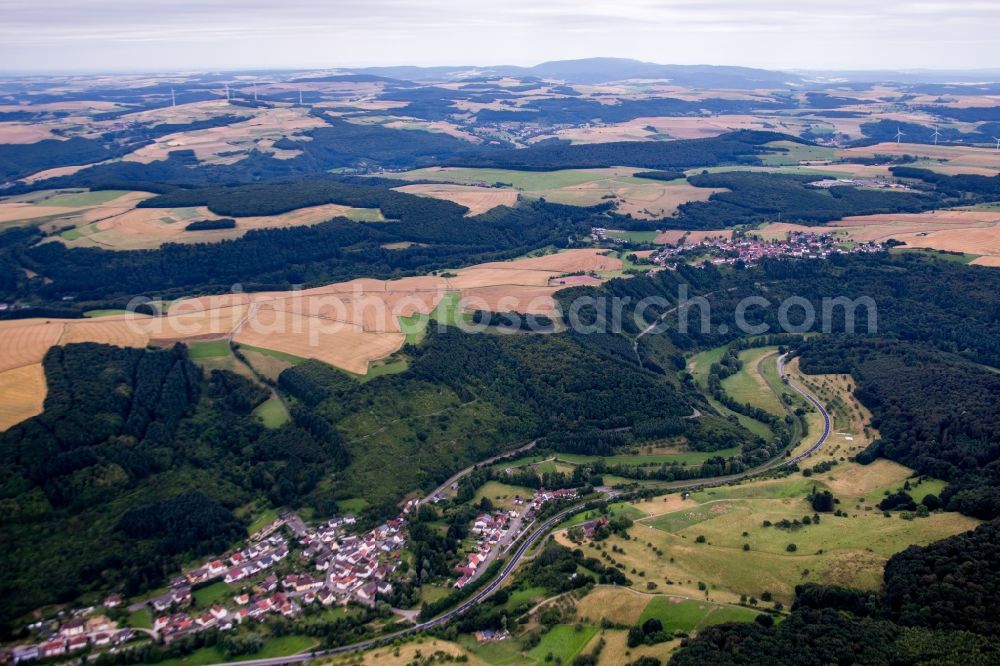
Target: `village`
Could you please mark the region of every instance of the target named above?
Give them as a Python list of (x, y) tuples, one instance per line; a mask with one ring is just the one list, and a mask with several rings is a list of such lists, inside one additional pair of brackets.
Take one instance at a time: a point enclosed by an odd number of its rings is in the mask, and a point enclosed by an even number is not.
[(877, 242), (843, 244), (833, 233), (822, 233), (791, 231), (784, 240), (767, 241), (751, 236), (744, 236), (728, 238), (707, 238), (698, 244), (663, 248), (650, 255), (648, 259), (653, 264), (670, 268), (676, 267), (677, 261), (685, 256), (705, 254), (713, 255), (710, 264), (734, 264), (738, 262), (748, 265), (754, 264), (765, 258), (825, 259), (836, 254), (869, 253), (885, 251), (885, 246)]
[[(636, 263), (646, 263), (674, 270), (681, 261), (697, 263), (728, 264), (742, 263), (750, 266), (766, 258), (824, 259), (837, 254), (872, 253), (884, 251), (888, 245), (875, 241), (856, 243), (845, 243), (833, 233), (790, 231), (785, 239), (764, 240), (751, 234), (707, 236), (697, 243), (685, 243), (683, 237), (677, 244), (664, 246), (635, 256)], [(596, 242), (608, 242), (618, 245), (628, 245), (627, 239), (608, 234), (608, 229), (594, 227), (591, 231), (591, 239)]]
[[(27, 628), (36, 641), (0, 651), (0, 663), (18, 663), (64, 657), (85, 651), (118, 650), (123, 644), (141, 637), (164, 643), (205, 630), (233, 631), (248, 621), (263, 622), (269, 617), (295, 618), (308, 606), (330, 607), (357, 604), (370, 606), (393, 591), (392, 579), (404, 556), (407, 518), (416, 511), (420, 500), (407, 500), (398, 516), (362, 534), (351, 533), (357, 519), (350, 515), (336, 517), (310, 528), (295, 512), (286, 512), (250, 536), (243, 547), (208, 561), (173, 578), (165, 592), (127, 605), (120, 593), (107, 594), (99, 608), (89, 607), (60, 612), (58, 619), (36, 622)], [(476, 516), (471, 527), (473, 541), (455, 571), (454, 589), (461, 589), (480, 576), (496, 558), (505, 552), (524, 532), (544, 503), (577, 497), (575, 490), (541, 490), (529, 498), (517, 498), (513, 510), (488, 512)], [(148, 609), (153, 621), (149, 628), (124, 626), (108, 616), (116, 609), (138, 612)], [(195, 602), (196, 590), (219, 583), (231, 588), (228, 594), (202, 608)], [(275, 570), (287, 558), (291, 558), (280, 576)], [(441, 495), (433, 495), (427, 501), (442, 502)]]

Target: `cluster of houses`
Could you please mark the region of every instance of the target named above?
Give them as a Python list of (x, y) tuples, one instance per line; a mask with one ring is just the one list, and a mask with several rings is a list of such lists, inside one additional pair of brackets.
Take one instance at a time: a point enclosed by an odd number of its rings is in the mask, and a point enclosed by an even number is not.
[(519, 514), (515, 511), (500, 511), (492, 513), (484, 513), (475, 518), (471, 532), (476, 538), (475, 544), (467, 554), (465, 562), (455, 567), (459, 577), (454, 584), (454, 588), (460, 589), (469, 583), (491, 558), (489, 552), (499, 544), (510, 528), (512, 520), (516, 519)]
[(885, 178), (838, 178), (836, 179), (825, 179), (809, 183), (810, 186), (827, 189), (833, 187), (849, 186), (850, 187), (862, 187), (870, 189), (889, 189), (903, 191), (913, 191), (911, 187)]
[(836, 254), (884, 252), (885, 246), (877, 242), (857, 243), (850, 246), (840, 245), (837, 237), (830, 233), (819, 233), (792, 231), (785, 240), (766, 241), (751, 237), (709, 238), (698, 244), (669, 246), (657, 250), (648, 258), (653, 264), (673, 269), (684, 255), (709, 253), (719, 255), (710, 261), (716, 264), (732, 264), (738, 262), (753, 264), (765, 258), (779, 258), (783, 257), (813, 259), (824, 259)]
[(624, 244), (627, 240), (621, 237), (609, 236), (607, 228), (595, 227), (591, 227), (591, 239), (596, 242), (611, 242), (617, 244)]
[[(517, 496), (513, 500), (515, 507), (523, 507), (522, 511), (512, 510), (481, 514), (474, 519), (471, 531), (476, 539), (464, 562), (459, 565), (455, 569), (459, 576), (453, 587), (459, 590), (470, 583), (485, 567), (491, 560), (493, 555), (500, 550), (500, 546), (507, 535), (506, 544), (512, 543), (519, 535), (518, 531), (523, 524), (530, 523), (541, 506), (550, 501), (575, 498), (578, 494), (572, 489), (547, 490), (541, 489), (530, 499)], [(510, 534), (513, 529), (515, 534)]]
[[(213, 628), (224, 631), (232, 630), (247, 620), (263, 621), (268, 615), (294, 617), (311, 604), (346, 604), (351, 601), (373, 605), (377, 596), (392, 593), (390, 577), (397, 568), (405, 542), (406, 515), (417, 508), (417, 500), (410, 500), (397, 517), (363, 534), (348, 533), (357, 520), (350, 516), (338, 517), (314, 528), (308, 527), (295, 513), (283, 516), (253, 535), (244, 548), (207, 562), (173, 579), (167, 591), (145, 603), (153, 613), (152, 629), (120, 629), (103, 615), (87, 618), (95, 609), (81, 609), (64, 622), (37, 623), (33, 630), (45, 640), (39, 643), (19, 646), (0, 654), (0, 663), (8, 661), (20, 662), (62, 656), (89, 647), (115, 647), (141, 632), (166, 642), (188, 634)], [(234, 588), (232, 597), (194, 611), (194, 589), (220, 581)], [(293, 572), (281, 576), (271, 569), (290, 556), (290, 544), (279, 530), (286, 526), (301, 550), (292, 567)], [(120, 594), (111, 594), (103, 602), (108, 609), (124, 604)]]
[(405, 542), (406, 515), (417, 508), (417, 500), (409, 500), (398, 516), (361, 535), (346, 535), (343, 528), (354, 523), (351, 517), (334, 519), (318, 529), (308, 531), (298, 539), (303, 547), (302, 558), (313, 562), (321, 577), (314, 581), (316, 600), (325, 605), (344, 604), (353, 601), (369, 605), (374, 604), (377, 595), (388, 595), (393, 589), (389, 579), (397, 568)]
[[(47, 634), (42, 642), (14, 647), (4, 653), (0, 651), (0, 662), (10, 661), (17, 663), (60, 657), (82, 651), (91, 646), (98, 648), (117, 646), (131, 639), (135, 632), (131, 629), (118, 627), (118, 624), (102, 614), (86, 617), (93, 609), (89, 608), (82, 610), (66, 621), (46, 628)], [(43, 628), (39, 626), (36, 630)]]

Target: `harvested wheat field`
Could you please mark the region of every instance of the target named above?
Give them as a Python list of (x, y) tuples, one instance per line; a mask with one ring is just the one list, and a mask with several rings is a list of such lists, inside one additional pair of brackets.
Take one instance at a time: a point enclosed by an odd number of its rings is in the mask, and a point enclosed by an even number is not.
[(555, 302), (552, 295), (557, 289), (545, 286), (532, 287), (528, 286), (505, 286), (481, 287), (462, 290), (461, 303), (465, 310), (485, 310), (493, 312), (517, 312), (525, 314), (552, 314), (555, 309)]
[(123, 213), (134, 208), (138, 202), (153, 195), (143, 192), (109, 191), (90, 192), (78, 190), (49, 190), (3, 199), (0, 203), (0, 226), (13, 226), (21, 224), (36, 224), (46, 231), (52, 231), (71, 225), (85, 225), (107, 217)]
[(16, 424), (42, 412), (47, 389), (43, 367), (39, 362), (0, 372), (0, 394), (3, 398), (0, 402), (0, 432)]
[(63, 345), (82, 342), (93, 342), (122, 347), (131, 347), (138, 348), (145, 347), (149, 341), (149, 336), (144, 330), (146, 322), (152, 322), (150, 317), (139, 315), (122, 315), (92, 319), (74, 320), (66, 323), (62, 336), (58, 339), (58, 344)]
[(993, 267), (1000, 267), (1000, 256), (983, 256), (977, 258), (970, 262), (973, 265)]
[(907, 247), (935, 249), (981, 255), (1000, 256), (1000, 212), (947, 209), (916, 214), (892, 214), (848, 217), (828, 224), (827, 228), (842, 229), (850, 239), (861, 242), (870, 241), (882, 241), (892, 238), (905, 243)]
[(1000, 152), (994, 149), (966, 146), (951, 146), (886, 142), (870, 146), (838, 150), (837, 158), (883, 155), (897, 156), (902, 155), (911, 155), (928, 159), (911, 165), (947, 173), (978, 173), (984, 175), (995, 175), (1000, 173)]
[[(313, 317), (265, 310), (261, 310), (235, 333), (233, 338), (235, 342), (282, 352), (305, 358), (313, 358), (357, 374), (366, 374), (370, 362), (387, 357), (402, 347), (406, 337), (400, 333), (379, 333), (365, 332), (360, 326), (341, 322), (332, 322)], [(269, 328), (268, 324), (274, 325), (274, 329)]]
[(29, 144), (44, 140), (56, 138), (52, 133), (50, 127), (42, 124), (15, 122), (0, 122), (0, 144)]
[(455, 278), (425, 276), (389, 281), (364, 278), (304, 290), (213, 295), (176, 300), (162, 317), (114, 315), (91, 320), (19, 320), (0, 322), (0, 371), (38, 363), (52, 345), (88, 341), (135, 347), (228, 338), (250, 345), (316, 359), (358, 374), (366, 374), (370, 362), (387, 357), (402, 347), (405, 339), (398, 318), (431, 313), (448, 291), (458, 291), (470, 302), (465, 306), (548, 315), (555, 307), (552, 294), (570, 284), (600, 284), (599, 278), (578, 279), (563, 276), (571, 272), (603, 272), (620, 270), (622, 261), (592, 249), (580, 249), (542, 256), (475, 266), (459, 271)]
[(63, 331), (66, 320), (25, 319), (0, 321), (0, 373), (9, 370), (27, 365), (40, 363), (48, 349), (57, 344)]
[(312, 225), (341, 216), (382, 219), (378, 210), (358, 209), (334, 203), (302, 208), (276, 215), (234, 218), (236, 226), (230, 229), (186, 231), (187, 224), (196, 220), (216, 220), (224, 218), (203, 206), (178, 208), (137, 208), (132, 206), (116, 210), (102, 207), (88, 213), (87, 217), (102, 216), (99, 220), (62, 235), (60, 241), (71, 247), (95, 247), (118, 250), (155, 249), (166, 243), (194, 243), (215, 242), (242, 237), (248, 230)]
[(514, 206), (517, 202), (518, 194), (516, 190), (508, 188), (491, 188), (461, 185), (435, 184), (417, 184), (394, 188), (398, 191), (416, 195), (451, 201), (469, 209), (467, 216), (474, 216), (488, 211), (498, 206)]

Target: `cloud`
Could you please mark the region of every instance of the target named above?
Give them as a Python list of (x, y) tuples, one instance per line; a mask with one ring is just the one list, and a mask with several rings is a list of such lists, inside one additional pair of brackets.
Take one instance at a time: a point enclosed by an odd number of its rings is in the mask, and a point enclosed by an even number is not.
[(791, 68), (994, 67), (1000, 52), (991, 32), (1000, 17), (1000, 3), (974, 0), (964, 3), (894, 0), (826, 0), (618, 0), (503, 0), (103, 0), (0, 0), (0, 66), (8, 69), (69, 68), (118, 68), (125, 61), (135, 68), (305, 67), (374, 64), (528, 64), (542, 60), (589, 55), (621, 55), (661, 62), (705, 62)]

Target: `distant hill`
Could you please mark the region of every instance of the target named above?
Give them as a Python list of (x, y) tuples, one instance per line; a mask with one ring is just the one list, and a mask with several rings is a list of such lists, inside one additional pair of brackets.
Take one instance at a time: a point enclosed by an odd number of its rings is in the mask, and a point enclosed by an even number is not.
[(630, 79), (667, 79), (679, 85), (696, 85), (700, 87), (751, 88), (804, 83), (799, 75), (784, 72), (740, 67), (701, 65), (666, 65), (622, 58), (586, 58), (588, 59), (552, 61), (529, 67), (509, 66), (505, 65), (486, 67), (462, 66), (424, 67), (410, 66), (361, 68), (350, 70), (355, 73), (411, 80), (430, 80), (479, 78), (493, 76), (535, 77), (566, 81), (572, 83), (597, 83)]

